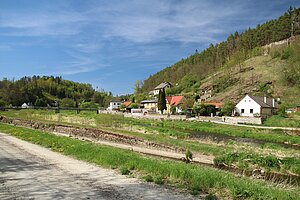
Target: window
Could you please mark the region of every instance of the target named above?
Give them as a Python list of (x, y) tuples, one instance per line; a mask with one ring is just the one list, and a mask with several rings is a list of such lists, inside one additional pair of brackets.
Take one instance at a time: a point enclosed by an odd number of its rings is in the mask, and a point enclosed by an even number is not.
[(251, 100), (248, 101), (251, 102)]
[(244, 109), (241, 109), (241, 113), (244, 113)]
[(250, 109), (250, 113), (253, 113), (253, 109)]

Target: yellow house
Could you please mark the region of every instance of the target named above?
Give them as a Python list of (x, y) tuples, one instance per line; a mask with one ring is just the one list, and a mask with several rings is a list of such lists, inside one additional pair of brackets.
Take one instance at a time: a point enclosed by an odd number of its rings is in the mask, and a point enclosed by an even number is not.
[(156, 111), (157, 113), (158, 109), (158, 105), (157, 100), (145, 100), (141, 101), (142, 106), (143, 104), (144, 109), (150, 110), (152, 111)]

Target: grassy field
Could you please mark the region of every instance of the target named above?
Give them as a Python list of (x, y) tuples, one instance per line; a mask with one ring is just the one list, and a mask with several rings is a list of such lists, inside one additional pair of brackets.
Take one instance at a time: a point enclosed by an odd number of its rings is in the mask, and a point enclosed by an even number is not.
[(78, 126), (91, 127), (133, 136), (158, 143), (162, 144), (191, 150), (194, 153), (198, 153), (210, 155), (215, 155), (217, 164), (221, 162), (242, 169), (250, 170), (260, 168), (266, 171), (273, 171), (287, 174), (291, 173), (300, 175), (300, 150), (285, 148), (273, 143), (268, 143), (261, 145), (254, 145), (231, 141), (226, 141), (216, 142), (208, 140), (189, 139), (190, 130), (195, 131), (201, 131), (205, 133), (216, 133), (220, 135), (239, 136), (247, 137), (269, 141), (276, 141), (300, 144), (299, 136), (292, 136), (284, 134), (282, 130), (266, 130), (215, 124), (203, 122), (177, 121), (162, 121), (138, 119), (126, 118), (121, 115), (98, 114), (91, 112), (82, 112), (76, 115), (75, 111), (64, 111), (58, 114), (53, 111), (33, 110), (21, 110), (19, 111), (10, 111), (0, 112), (1, 115), (17, 118), (30, 119), (42, 121), (53, 122), (61, 124), (69, 124)]
[(143, 178), (147, 181), (153, 181), (159, 184), (169, 184), (181, 188), (189, 189), (193, 194), (202, 193), (210, 194), (211, 193), (223, 198), (246, 199), (299, 199), (300, 193), (299, 187), (290, 187), (272, 184), (257, 180), (253, 180), (248, 178), (238, 177), (231, 173), (224, 172), (219, 170), (197, 165), (181, 163), (174, 161), (161, 160), (143, 156), (133, 152), (96, 144), (84, 141), (76, 140), (71, 138), (59, 136), (31, 129), (17, 127), (0, 123), (0, 131), (28, 141), (51, 149), (76, 158), (82, 160), (94, 163), (109, 168), (118, 169), (124, 174), (129, 174)]
[(283, 117), (276, 115), (269, 118), (265, 121), (264, 125), (269, 126), (286, 127), (293, 127), (300, 128), (300, 112), (296, 112), (296, 113), (291, 114), (290, 113), (288, 117)]

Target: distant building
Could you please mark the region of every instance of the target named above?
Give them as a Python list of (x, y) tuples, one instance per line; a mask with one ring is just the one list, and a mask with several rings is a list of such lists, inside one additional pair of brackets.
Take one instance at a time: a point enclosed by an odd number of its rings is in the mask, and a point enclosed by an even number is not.
[(178, 113), (182, 112), (182, 110), (181, 106), (185, 98), (184, 96), (168, 96), (166, 97), (167, 103), (167, 113), (171, 113), (171, 107), (175, 107), (176, 111), (175, 109), (175, 112)]
[(123, 101), (123, 105), (127, 108), (128, 106), (129, 108), (132, 103), (132, 101), (126, 101), (124, 103)]
[(162, 89), (171, 88), (173, 85), (169, 82), (164, 82), (160, 84), (154, 88), (154, 90), (149, 92), (149, 94), (154, 95), (158, 95), (160, 90)]
[(158, 112), (158, 101), (156, 100), (145, 100), (141, 101), (141, 104), (143, 108), (148, 110)]
[(111, 101), (109, 107), (106, 109), (111, 111), (114, 110), (119, 110), (122, 103), (121, 101)]
[(29, 105), (27, 103), (23, 103), (21, 106), (21, 108), (25, 109), (29, 108)]
[(257, 96), (247, 95), (236, 105), (236, 113), (237, 113), (241, 116), (248, 116), (246, 117), (254, 116), (258, 116), (265, 117), (273, 115), (275, 112), (279, 107), (279, 105), (274, 98), (261, 97)]

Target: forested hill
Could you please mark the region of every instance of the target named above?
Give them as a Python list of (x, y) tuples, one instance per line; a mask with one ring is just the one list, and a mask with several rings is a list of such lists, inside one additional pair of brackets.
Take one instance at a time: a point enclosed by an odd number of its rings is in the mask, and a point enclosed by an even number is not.
[(95, 91), (90, 84), (86, 84), (74, 82), (69, 80), (65, 80), (60, 77), (46, 76), (34, 76), (32, 77), (24, 77), (17, 81), (4, 79), (0, 83), (0, 106), (20, 106), (24, 103), (28, 103), (35, 106), (55, 106), (58, 104), (65, 107), (73, 107), (77, 106), (84, 107), (95, 107), (99, 106), (102, 107), (106, 107), (113, 95), (109, 92), (103, 92)]
[(192, 55), (153, 75), (144, 81), (141, 91), (145, 93), (151, 91), (156, 86), (162, 82), (167, 81), (172, 83), (178, 86), (173, 88), (170, 94), (176, 94), (194, 92), (198, 91), (203, 79), (209, 75), (217, 71), (222, 67), (233, 66), (239, 64), (248, 59), (259, 54), (260, 52), (259, 46), (260, 47), (273, 42), (282, 40), (300, 34), (300, 8), (291, 8), (277, 19), (269, 21), (261, 25), (259, 25), (255, 28), (250, 28), (242, 33), (235, 32), (234, 34), (230, 34), (226, 41), (224, 41), (215, 45), (212, 44), (206, 49), (200, 53), (196, 51), (194, 55)]

